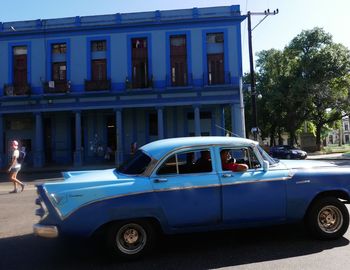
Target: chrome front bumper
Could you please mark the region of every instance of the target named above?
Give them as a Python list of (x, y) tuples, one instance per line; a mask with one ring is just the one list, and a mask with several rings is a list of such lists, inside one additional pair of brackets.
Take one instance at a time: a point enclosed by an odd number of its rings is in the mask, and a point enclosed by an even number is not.
[(58, 230), (56, 226), (48, 225), (34, 224), (33, 227), (33, 231), (35, 235), (46, 238), (54, 238), (58, 237)]

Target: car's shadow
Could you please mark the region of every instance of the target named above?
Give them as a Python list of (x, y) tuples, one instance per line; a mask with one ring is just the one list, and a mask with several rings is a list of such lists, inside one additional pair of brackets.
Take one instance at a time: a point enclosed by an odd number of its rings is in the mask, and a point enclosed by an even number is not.
[(350, 240), (343, 238), (332, 241), (321, 241), (311, 240), (301, 226), (279, 226), (261, 229), (239, 230), (164, 237), (156, 249), (150, 254), (142, 259), (132, 262), (127, 262), (113, 259), (107, 256), (101, 246), (93, 246), (91, 242), (63, 241), (38, 238), (33, 235), (0, 239), (0, 269), (94, 269), (162, 269), (209, 269), (241, 265), (282, 259), (318, 253), (326, 250), (348, 245)]

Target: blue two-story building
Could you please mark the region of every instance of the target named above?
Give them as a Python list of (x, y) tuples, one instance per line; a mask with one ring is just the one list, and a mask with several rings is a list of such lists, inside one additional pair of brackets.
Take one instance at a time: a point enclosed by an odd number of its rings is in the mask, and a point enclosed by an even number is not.
[(105, 15), (0, 23), (0, 156), (2, 165), (6, 164), (11, 139), (17, 139), (26, 147), (28, 155), (27, 162), (29, 166), (40, 167), (50, 164), (71, 164), (76, 166), (100, 162), (105, 158), (119, 164), (139, 146), (157, 139), (182, 136), (223, 135), (225, 126), (224, 110), (229, 113), (233, 133), (245, 137), (242, 81), (241, 21), (245, 19), (241, 14), (238, 4), (233, 6)]

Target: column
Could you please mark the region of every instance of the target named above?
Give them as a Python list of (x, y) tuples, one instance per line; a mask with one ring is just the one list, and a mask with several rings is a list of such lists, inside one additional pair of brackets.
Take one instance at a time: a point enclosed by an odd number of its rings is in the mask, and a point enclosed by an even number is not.
[(200, 119), (200, 110), (199, 106), (195, 106), (194, 109), (194, 115), (195, 131), (195, 136), (201, 136)]
[(44, 154), (43, 149), (44, 145), (43, 140), (43, 125), (42, 114), (41, 112), (37, 112), (36, 114), (35, 112), (35, 144), (33, 162), (33, 166), (37, 168), (39, 167), (43, 167), (44, 165)]
[(158, 107), (157, 110), (157, 114), (158, 130), (158, 139), (164, 139), (164, 124), (163, 113), (163, 109), (162, 107)]
[(5, 152), (4, 145), (4, 131), (3, 126), (4, 128), (3, 121), (3, 114), (0, 114), (0, 166), (1, 168), (5, 167), (5, 155), (4, 150)]
[(235, 104), (231, 104), (231, 115), (232, 131), (235, 137), (236, 136), (237, 136), (245, 138), (244, 125), (243, 127), (242, 120), (241, 109), (240, 104), (239, 104), (233, 103)]
[(226, 132), (225, 119), (225, 107), (226, 106), (222, 105), (220, 107), (220, 126), (221, 124), (220, 134), (221, 136), (225, 136), (227, 131)]
[(124, 154), (123, 147), (123, 130), (122, 113), (122, 109), (116, 109), (115, 112), (115, 118), (116, 124), (115, 122), (116, 130), (116, 143), (115, 160), (115, 164), (118, 166), (123, 163), (123, 158)]
[(82, 145), (81, 136), (81, 111), (75, 111), (75, 138), (76, 146), (74, 154), (74, 166), (81, 166), (82, 164), (82, 152), (81, 143)]
[(236, 132), (236, 128), (235, 113), (234, 104), (232, 104), (230, 105), (231, 119), (231, 134), (229, 135), (233, 136), (237, 136)]

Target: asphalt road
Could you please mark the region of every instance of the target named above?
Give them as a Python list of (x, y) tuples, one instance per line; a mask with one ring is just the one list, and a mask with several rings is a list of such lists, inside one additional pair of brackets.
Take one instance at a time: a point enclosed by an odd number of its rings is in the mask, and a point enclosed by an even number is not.
[[(36, 196), (34, 182), (30, 182), (22, 194), (8, 194), (12, 186), (8, 183), (0, 183), (0, 269), (47, 269), (51, 270), (58, 269), (143, 269), (177, 269), (192, 269), (196, 270), (207, 269), (307, 269), (328, 269), (350, 269), (350, 229), (344, 237), (335, 241), (319, 241), (311, 239), (302, 226), (292, 225), (257, 229), (226, 231), (215, 233), (206, 233), (176, 236), (163, 238), (154, 252), (143, 259), (135, 262), (124, 262), (113, 259), (104, 254), (103, 249), (95, 243), (80, 241), (63, 241), (55, 239), (44, 239), (36, 237), (32, 234), (32, 226), (38, 219), (34, 214), (36, 207), (34, 203)], [(42, 181), (48, 180), (41, 177)]]

